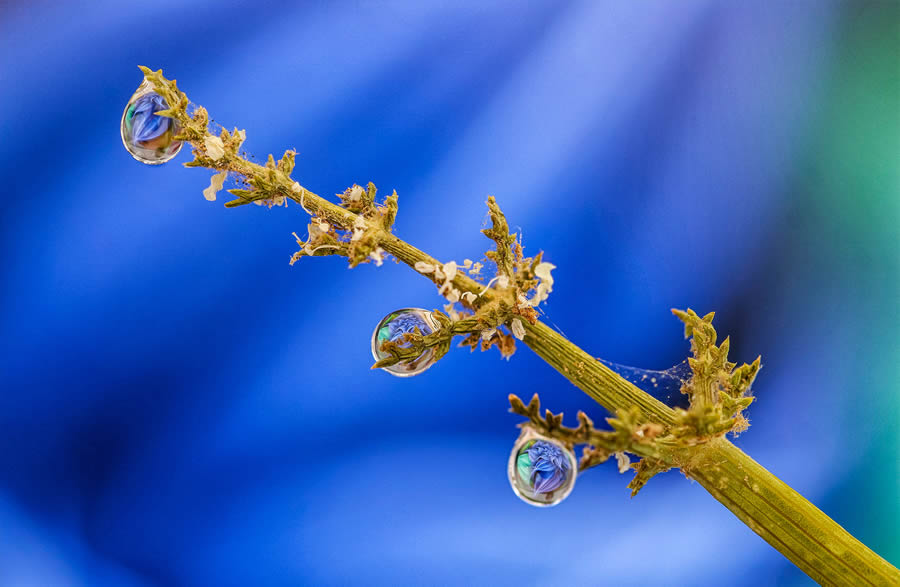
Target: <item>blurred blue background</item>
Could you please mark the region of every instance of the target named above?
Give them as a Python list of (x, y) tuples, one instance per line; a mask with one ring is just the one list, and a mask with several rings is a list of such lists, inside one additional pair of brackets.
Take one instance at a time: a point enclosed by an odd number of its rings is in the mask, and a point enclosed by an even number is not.
[(124, 105), (141, 79), (137, 63), (162, 69), (221, 124), (247, 129), (246, 149), (259, 158), (297, 148), (296, 179), (316, 193), (331, 194), (367, 180), (401, 196), (396, 234), (443, 260), (481, 257), (489, 243), (480, 235), (487, 194), (496, 195), (531, 255), (541, 249), (557, 268), (546, 317), (589, 353), (622, 363), (660, 369), (682, 360), (689, 349), (670, 307), (716, 310), (719, 332), (732, 335), (733, 359), (764, 358), (749, 430), (737, 444), (895, 565), (900, 564), (900, 389), (898, 385), (900, 273), (900, 2), (470, 2), (119, 2), (63, 3), (34, 0), (0, 5), (0, 164), (6, 186), (0, 220), (0, 387), (0, 585), (717, 585), (806, 584), (809, 580), (698, 486), (674, 472), (657, 477), (632, 501), (612, 463), (585, 474), (567, 501), (546, 511), (516, 500), (504, 474), (518, 419), (507, 413), (507, 394), (540, 391), (546, 407), (603, 418), (603, 411), (524, 347), (507, 363), (496, 354), (456, 350), (427, 373), (405, 381), (370, 369), (370, 333), (383, 314), (403, 306), (438, 307), (442, 302), (429, 283), (395, 263), (349, 270), (339, 259), (309, 259), (287, 266), (306, 221), (300, 207), (225, 209), (202, 198), (210, 172), (182, 168), (187, 152), (158, 169), (136, 163), (122, 147), (118, 127)]

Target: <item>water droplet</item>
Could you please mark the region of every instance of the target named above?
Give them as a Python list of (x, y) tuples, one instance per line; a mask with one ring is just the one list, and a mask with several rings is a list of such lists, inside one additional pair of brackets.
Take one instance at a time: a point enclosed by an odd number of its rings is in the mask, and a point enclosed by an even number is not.
[(602, 359), (597, 360), (639, 388), (661, 401), (672, 407), (681, 407), (686, 408), (689, 404), (689, 399), (687, 395), (681, 393), (681, 388), (693, 375), (687, 360), (681, 362), (666, 370), (650, 370), (622, 365)]
[(577, 463), (573, 451), (555, 440), (545, 436), (526, 426), (517, 440), (511, 453), (508, 465), (508, 477), (513, 490), (518, 497), (527, 503), (539, 507), (553, 506), (565, 499), (572, 492), (577, 474)]
[[(394, 342), (401, 338), (404, 333), (415, 333), (417, 328), (422, 335), (428, 335), (440, 329), (440, 325), (435, 321), (430, 311), (417, 308), (407, 308), (392, 312), (383, 318), (375, 328), (372, 338), (372, 354), (376, 361), (389, 357), (391, 354), (381, 351), (381, 345), (385, 342)], [(434, 348), (429, 348), (415, 359), (404, 361), (388, 367), (382, 369), (398, 377), (406, 377), (416, 375), (426, 370), (435, 363)]]
[(121, 123), (121, 137), (128, 152), (137, 160), (146, 164), (155, 165), (164, 163), (172, 159), (180, 150), (183, 143), (172, 138), (181, 131), (181, 127), (175, 119), (155, 115), (158, 111), (168, 109), (168, 105), (164, 98), (152, 89), (152, 84), (145, 79), (132, 96), (125, 108)]

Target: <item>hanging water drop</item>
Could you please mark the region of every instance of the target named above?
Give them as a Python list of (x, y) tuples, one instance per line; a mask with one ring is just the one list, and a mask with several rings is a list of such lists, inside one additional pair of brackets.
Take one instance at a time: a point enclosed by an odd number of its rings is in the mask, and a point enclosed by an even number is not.
[(531, 505), (539, 507), (553, 506), (565, 499), (572, 492), (577, 474), (577, 463), (573, 451), (552, 438), (546, 437), (526, 426), (517, 440), (511, 453), (508, 465), (508, 476), (512, 489), (519, 498)]
[[(372, 354), (376, 361), (391, 357), (390, 353), (381, 350), (382, 344), (386, 342), (396, 342), (406, 333), (415, 333), (417, 329), (421, 335), (428, 335), (440, 329), (440, 325), (435, 321), (430, 311), (417, 308), (407, 308), (392, 312), (383, 318), (375, 328), (372, 338)], [(405, 377), (416, 375), (426, 370), (436, 362), (434, 348), (429, 348), (417, 357), (382, 369), (396, 376)], [(400, 345), (406, 347), (409, 343)]]
[(172, 138), (182, 130), (177, 121), (171, 118), (156, 115), (155, 113), (169, 108), (165, 99), (153, 90), (152, 84), (145, 79), (132, 96), (125, 108), (121, 123), (121, 138), (128, 152), (137, 160), (145, 164), (156, 165), (169, 161), (180, 151), (183, 142)]

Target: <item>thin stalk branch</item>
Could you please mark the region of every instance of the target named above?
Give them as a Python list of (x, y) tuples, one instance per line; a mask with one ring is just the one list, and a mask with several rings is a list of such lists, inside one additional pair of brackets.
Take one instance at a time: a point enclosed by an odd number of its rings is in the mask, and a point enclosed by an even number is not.
[[(276, 185), (270, 197), (278, 195), (286, 197), (301, 205), (313, 215), (324, 218), (332, 224), (350, 230), (360, 216), (302, 187), (299, 193), (292, 189), (294, 182), (288, 175), (280, 173), (276, 177)], [(412, 245), (400, 239), (385, 229), (379, 229), (376, 236), (377, 244), (397, 259), (412, 268), (419, 262), (440, 266), (441, 262)], [(243, 159), (229, 161), (228, 170), (250, 178), (269, 171), (266, 167)], [(461, 272), (452, 280), (453, 285), (462, 292), (482, 293), (484, 286)], [(437, 285), (443, 283), (433, 274), (421, 274)], [(491, 294), (489, 290), (482, 296), (490, 300)]]
[[(687, 477), (694, 479), (744, 523), (813, 579), (823, 584), (846, 585), (900, 585), (900, 571), (863, 544), (806, 499), (723, 437), (691, 449), (692, 460), (681, 467)], [(540, 322), (534, 325), (526, 324), (525, 344), (571, 382), (611, 412), (635, 406), (650, 420), (671, 425), (676, 417), (673, 410), (625, 380), (546, 325)]]
[[(832, 519), (726, 439), (722, 438), (697, 447), (691, 465), (681, 467), (686, 476), (694, 479), (752, 530), (812, 578), (823, 584), (847, 585), (851, 584), (900, 585), (900, 571), (856, 539)], [(674, 410), (621, 377), (547, 325), (539, 321), (532, 325), (526, 321), (524, 343), (573, 384), (612, 413), (635, 406), (647, 420), (670, 426), (676, 421)], [(435, 258), (389, 233), (384, 233), (379, 239), (380, 246), (411, 267), (417, 262), (439, 263)], [(351, 226), (355, 215), (307, 191), (306, 206), (331, 220)], [(460, 273), (454, 280), (454, 285), (462, 291), (480, 292), (484, 286)]]
[[(678, 463), (684, 474), (695, 480), (742, 521), (811, 577), (823, 584), (841, 584), (900, 585), (900, 571), (865, 546), (808, 501), (724, 438), (719, 437), (690, 448), (688, 461)], [(194, 146), (196, 159), (190, 165), (231, 172), (256, 180), (253, 199), (243, 198), (227, 204), (231, 207), (264, 198), (290, 198), (312, 214), (350, 231), (359, 219), (358, 215), (303, 188), (291, 179), (290, 170), (260, 165), (239, 157), (236, 145), (224, 157), (213, 159), (207, 156), (204, 141), (209, 136), (205, 109), (191, 117), (187, 115), (188, 98), (158, 72), (141, 69), (173, 108), (161, 114), (175, 118), (185, 127), (182, 136)], [(633, 385), (543, 323), (525, 320), (525, 344), (572, 383), (612, 413), (636, 408), (640, 417), (670, 429), (676, 422), (676, 412)], [(374, 237), (380, 247), (414, 269), (417, 262), (440, 265), (437, 259), (391, 234), (390, 224), (396, 211), (393, 207), (383, 227), (378, 228)], [(451, 281), (460, 292), (483, 293), (484, 286), (460, 272)], [(502, 274), (511, 274), (510, 259), (502, 246), (493, 255)], [(492, 200), (491, 213), (496, 227), (506, 221)], [(505, 238), (502, 228), (485, 231), (490, 238)], [(418, 272), (440, 286), (439, 277)], [(484, 299), (491, 300), (491, 290), (483, 294)], [(711, 390), (707, 402), (716, 401)], [(292, 167), (293, 156), (284, 155)]]

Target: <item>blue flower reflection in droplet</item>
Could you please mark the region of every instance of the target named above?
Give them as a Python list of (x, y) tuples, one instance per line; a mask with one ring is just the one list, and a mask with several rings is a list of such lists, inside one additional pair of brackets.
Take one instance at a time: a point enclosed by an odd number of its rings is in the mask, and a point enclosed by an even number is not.
[(156, 116), (156, 112), (167, 109), (168, 105), (163, 97), (155, 92), (150, 92), (136, 100), (130, 113), (132, 134), (134, 140), (140, 143), (145, 143), (159, 137), (171, 129), (173, 121), (170, 117)]
[(174, 138), (181, 132), (181, 127), (175, 119), (156, 114), (163, 110), (170, 108), (164, 97), (154, 91), (150, 83), (144, 80), (127, 104), (121, 121), (121, 135), (125, 147), (134, 158), (146, 164), (155, 165), (171, 160), (180, 150), (183, 142)]
[(548, 493), (554, 491), (563, 485), (567, 479), (570, 466), (568, 458), (559, 447), (548, 442), (539, 440), (534, 443), (526, 452), (531, 463), (530, 483), (536, 493)]
[[(384, 317), (376, 327), (372, 337), (372, 353), (376, 361), (388, 358), (390, 354), (382, 350), (382, 345), (386, 342), (396, 342), (403, 348), (411, 346), (402, 341), (403, 335), (417, 333), (426, 336), (440, 329), (440, 324), (436, 322), (431, 312), (420, 308), (405, 308), (391, 313)], [(399, 377), (408, 377), (424, 372), (436, 362), (434, 348), (427, 348), (419, 357), (382, 368), (385, 371)]]
[(530, 505), (541, 507), (556, 505), (565, 499), (573, 489), (577, 473), (577, 462), (572, 450), (556, 440), (542, 435), (526, 426), (515, 444), (508, 463), (508, 477), (514, 493), (521, 499)]

